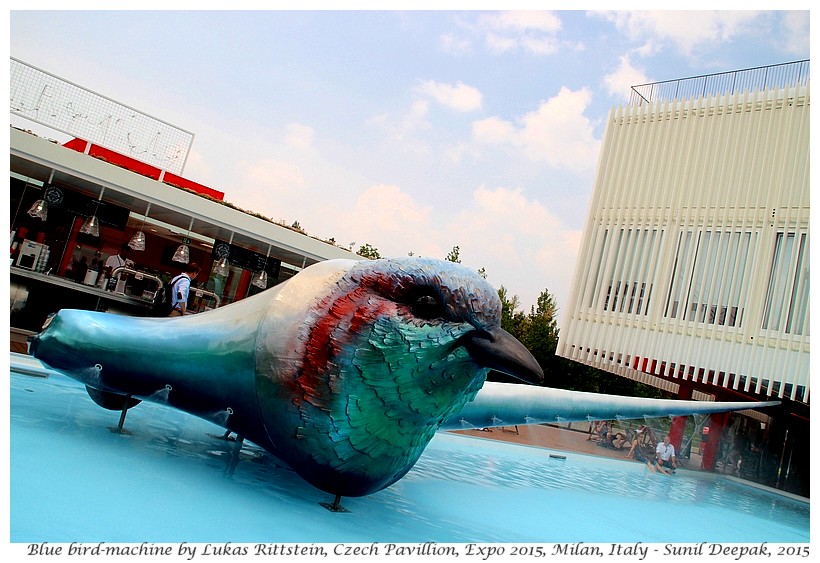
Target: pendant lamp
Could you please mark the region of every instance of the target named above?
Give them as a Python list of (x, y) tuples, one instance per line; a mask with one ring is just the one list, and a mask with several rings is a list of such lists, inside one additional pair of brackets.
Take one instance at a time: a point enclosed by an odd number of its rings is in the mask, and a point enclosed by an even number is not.
[(47, 217), (48, 206), (47, 202), (43, 199), (38, 199), (32, 206), (28, 211), (28, 215), (34, 218), (39, 218), (43, 221), (46, 221)]
[[(176, 250), (172, 258), (173, 261), (185, 264), (189, 263), (190, 255), (190, 251), (188, 246), (184, 241)], [(187, 241), (194, 222), (194, 220), (192, 217), (186, 236)]]
[(95, 209), (94, 214), (87, 218), (80, 229), (80, 233), (90, 235), (95, 237), (99, 237), (100, 231), (99, 221), (96, 216), (96, 212), (102, 199), (105, 190), (102, 186), (98, 200), (95, 203)]
[(228, 258), (230, 254), (230, 247), (235, 233), (231, 233), (231, 236), (229, 241), (227, 247), (223, 246), (224, 250), (220, 253), (220, 257), (216, 264), (214, 268), (214, 272), (218, 275), (223, 276), (227, 276), (229, 273), (229, 263)]
[(147, 206), (145, 214), (143, 218), (142, 225), (139, 231), (135, 232), (128, 244), (130, 248), (136, 251), (144, 251), (146, 238), (144, 232), (144, 228), (147, 217), (150, 210), (151, 205), (149, 201)]
[(251, 283), (256, 286), (262, 289), (267, 289), (267, 277), (266, 266), (268, 257), (270, 252), (271, 246), (269, 245), (266, 257), (263, 268), (253, 279)]
[(99, 237), (100, 233), (99, 228), (99, 222), (95, 214), (86, 219), (80, 229), (80, 233), (90, 235), (95, 237)]
[[(47, 220), (48, 209), (50, 203), (57, 205), (62, 201), (62, 192), (51, 184), (54, 175), (54, 171), (52, 171), (48, 181), (43, 187), (43, 197), (36, 200), (32, 206), (28, 211), (28, 215), (34, 218), (40, 218), (43, 222)], [(25, 185), (28, 186), (28, 180)]]

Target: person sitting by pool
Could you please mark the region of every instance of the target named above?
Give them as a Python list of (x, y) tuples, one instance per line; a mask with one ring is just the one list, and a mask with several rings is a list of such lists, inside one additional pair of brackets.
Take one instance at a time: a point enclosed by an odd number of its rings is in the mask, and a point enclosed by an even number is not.
[(622, 449), (629, 441), (626, 435), (622, 432), (617, 432), (610, 438), (610, 443), (614, 449)]
[(656, 469), (662, 473), (667, 474), (674, 473), (677, 465), (674, 446), (670, 443), (670, 436), (666, 434), (662, 442), (658, 443), (656, 450), (656, 458), (655, 465)]
[(609, 426), (607, 420), (597, 421), (594, 425), (591, 425), (591, 432), (586, 441), (600, 441), (605, 440), (609, 432)]
[(639, 446), (647, 442), (650, 438), (647, 425), (641, 425), (634, 433), (631, 438), (629, 450), (625, 457), (630, 458), (636, 458), (637, 455), (640, 455), (640, 451)]
[(598, 446), (618, 450), (624, 448), (629, 442), (625, 432), (618, 430), (617, 432), (610, 423), (609, 427), (610, 429), (605, 436), (600, 437), (597, 443)]

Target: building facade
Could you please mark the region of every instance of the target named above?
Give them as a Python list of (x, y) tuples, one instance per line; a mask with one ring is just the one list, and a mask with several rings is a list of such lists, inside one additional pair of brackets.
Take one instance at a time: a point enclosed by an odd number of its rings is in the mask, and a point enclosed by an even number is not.
[[(808, 437), (810, 319), (809, 314), (809, 190), (810, 186), (809, 113), (809, 61), (634, 87), (632, 103), (610, 111), (572, 293), (563, 320), (557, 354), (670, 391), (680, 397), (701, 400), (781, 399), (782, 406), (739, 424), (726, 417), (711, 417), (712, 436), (725, 435), (728, 428), (748, 427), (744, 438), (755, 451), (779, 441), (779, 473), (805, 461), (807, 486), (808, 454), (800, 452), (799, 440)], [(705, 449), (704, 464), (711, 468), (728, 454), (729, 444), (736, 436), (727, 436), (722, 445), (714, 437)], [(787, 480), (758, 476), (759, 480), (782, 487)], [(802, 489), (803, 476), (792, 475), (792, 488)]]
[[(10, 314), (13, 345), (16, 334), (23, 345), (26, 337), (40, 328), (48, 315), (62, 308), (90, 309), (139, 316), (153, 315), (156, 293), (173, 277), (195, 262), (202, 268), (189, 297), (189, 310), (196, 313), (236, 301), (287, 279), (309, 265), (333, 258), (357, 259), (353, 252), (224, 202), (222, 192), (184, 178), (184, 165), (193, 135), (164, 122), (12, 58), (11, 118), (20, 117), (67, 137), (62, 143), (13, 125), (10, 130)], [(132, 266), (115, 271), (104, 265), (121, 252)]]

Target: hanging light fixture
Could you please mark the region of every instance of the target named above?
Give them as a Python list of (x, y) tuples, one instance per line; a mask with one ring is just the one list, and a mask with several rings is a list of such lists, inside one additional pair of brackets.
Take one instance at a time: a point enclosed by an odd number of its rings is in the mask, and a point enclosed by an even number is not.
[(269, 245), (266, 257), (263, 268), (253, 279), (251, 283), (256, 286), (262, 289), (267, 289), (267, 277), (266, 266), (268, 257), (270, 253), (271, 245)]
[(96, 237), (100, 236), (100, 230), (99, 221), (96, 216), (96, 213), (101, 202), (105, 190), (102, 186), (98, 200), (95, 203), (95, 209), (93, 214), (85, 220), (80, 229), (80, 233), (90, 235)]
[(48, 205), (45, 199), (37, 199), (29, 210), (28, 215), (34, 218), (39, 218), (43, 221), (46, 221), (47, 217)]
[(217, 262), (214, 268), (214, 272), (218, 275), (223, 276), (227, 276), (229, 273), (229, 263), (228, 258), (230, 254), (230, 247), (235, 233), (232, 232), (228, 244), (220, 243), (215, 250), (220, 258)]
[(187, 243), (194, 221), (191, 217), (191, 221), (185, 238), (183, 242), (176, 250), (172, 258), (173, 261), (179, 262), (185, 264), (189, 263), (190, 255), (190, 251)]
[(132, 236), (128, 244), (130, 248), (136, 251), (144, 251), (146, 238), (144, 232), (144, 228), (147, 217), (150, 210), (151, 205), (149, 201), (143, 219), (141, 228)]
[(229, 272), (229, 264), (227, 256), (220, 258), (215, 267), (215, 273), (221, 276), (227, 276)]
[[(62, 201), (62, 193), (54, 187), (50, 185), (54, 175), (54, 171), (52, 171), (48, 181), (43, 188), (43, 197), (36, 200), (32, 206), (28, 211), (28, 215), (34, 218), (38, 218), (43, 221), (47, 221), (47, 216), (49, 203), (58, 204)], [(28, 185), (28, 180), (25, 184)], [(53, 194), (50, 192), (56, 192)]]
[(99, 222), (95, 214), (86, 219), (80, 229), (80, 233), (98, 237), (100, 233), (99, 230)]

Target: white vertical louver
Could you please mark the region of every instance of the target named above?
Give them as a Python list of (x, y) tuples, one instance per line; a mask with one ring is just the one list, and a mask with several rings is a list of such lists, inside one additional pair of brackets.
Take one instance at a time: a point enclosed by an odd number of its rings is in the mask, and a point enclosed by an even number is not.
[(691, 380), (809, 402), (809, 81), (795, 86), (619, 107), (610, 112), (583, 241), (570, 298), (562, 324), (558, 349), (560, 355), (643, 381), (639, 373)]

